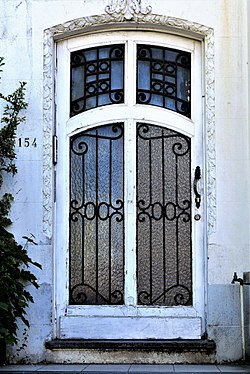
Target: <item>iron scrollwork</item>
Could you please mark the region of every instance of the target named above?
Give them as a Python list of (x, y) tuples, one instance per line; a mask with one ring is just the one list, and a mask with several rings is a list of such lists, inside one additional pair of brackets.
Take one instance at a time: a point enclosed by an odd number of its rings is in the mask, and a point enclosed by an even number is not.
[(86, 305), (91, 304), (93, 300), (97, 300), (98, 304), (105, 305), (110, 305), (108, 304), (117, 305), (123, 304), (123, 294), (120, 290), (116, 290), (110, 293), (110, 297), (109, 298), (105, 297), (93, 287), (88, 284), (84, 283), (82, 284), (78, 284), (71, 288), (71, 300), (72, 304), (82, 305)]
[(185, 286), (181, 285), (175, 285), (166, 289), (166, 290), (156, 297), (152, 299), (152, 295), (149, 292), (145, 291), (141, 291), (138, 295), (138, 299), (140, 304), (143, 305), (156, 305), (160, 302), (162, 302), (162, 299), (168, 300), (168, 305), (189, 305), (191, 300), (192, 300), (192, 294), (189, 288)]
[(71, 53), (71, 117), (89, 109), (105, 105), (124, 103), (124, 45), (114, 45), (110, 46), (92, 48), (76, 51)]
[(137, 54), (137, 103), (155, 105), (175, 111), (182, 114), (187, 117), (191, 118), (191, 57), (190, 53), (182, 51), (167, 48), (144, 45), (138, 45)]
[(138, 194), (137, 207), (137, 263), (138, 285), (138, 303), (142, 305), (164, 305), (168, 306), (192, 304), (192, 267), (191, 244), (191, 195), (190, 190), (191, 142), (189, 137), (171, 130), (147, 124), (138, 124), (137, 133), (137, 174)]
[(124, 239), (123, 228), (124, 222), (123, 179), (123, 123), (118, 123), (113, 125), (101, 126), (72, 137), (70, 145), (71, 158), (70, 213), (69, 217), (70, 225), (70, 304), (98, 305), (107, 304), (123, 304), (123, 293), (124, 281), (123, 277), (124, 255)]

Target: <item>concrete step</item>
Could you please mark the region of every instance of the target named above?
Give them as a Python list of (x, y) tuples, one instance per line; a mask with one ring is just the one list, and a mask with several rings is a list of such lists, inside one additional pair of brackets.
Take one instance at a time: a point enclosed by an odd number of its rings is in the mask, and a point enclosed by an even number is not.
[(215, 351), (216, 347), (214, 341), (202, 339), (200, 340), (138, 340), (103, 340), (61, 339), (56, 339), (46, 343), (49, 362), (87, 363), (104, 364), (151, 364), (198, 363), (215, 363)]

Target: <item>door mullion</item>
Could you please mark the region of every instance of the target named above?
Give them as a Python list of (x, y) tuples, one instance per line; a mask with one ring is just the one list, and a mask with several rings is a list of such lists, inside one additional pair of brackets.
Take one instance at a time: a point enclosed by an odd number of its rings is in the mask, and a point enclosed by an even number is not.
[(136, 44), (133, 40), (128, 40), (127, 45), (127, 53), (125, 63), (125, 86), (127, 101), (128, 107), (133, 108), (136, 102)]
[(125, 225), (126, 229), (125, 232), (125, 294), (124, 299), (125, 305), (137, 305), (136, 276), (136, 127), (133, 120), (128, 120), (125, 127), (125, 151), (124, 149), (125, 158), (124, 162), (125, 166), (125, 205)]

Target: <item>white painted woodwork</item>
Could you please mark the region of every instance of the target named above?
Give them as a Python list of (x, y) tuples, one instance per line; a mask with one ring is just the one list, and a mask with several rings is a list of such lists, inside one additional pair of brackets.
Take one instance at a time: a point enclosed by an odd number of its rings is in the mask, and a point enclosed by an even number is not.
[[(192, 146), (192, 178), (196, 166), (200, 165), (203, 171), (203, 132), (202, 109), (202, 75), (201, 42), (168, 34), (149, 32), (116, 31), (73, 38), (59, 42), (57, 48), (56, 100), (57, 104), (56, 127), (58, 139), (58, 163), (56, 169), (56, 200), (55, 215), (56, 219), (55, 260), (55, 280), (56, 336), (60, 338), (91, 338), (95, 339), (150, 338), (174, 338), (199, 339), (204, 331), (205, 325), (204, 315), (205, 303), (205, 245), (204, 234), (205, 210), (203, 206), (205, 190), (203, 186), (204, 180), (198, 185), (202, 195), (202, 205), (199, 211), (202, 219), (198, 222), (193, 219), (192, 225), (193, 261), (193, 307), (155, 307), (137, 306), (136, 270), (136, 156), (133, 151), (135, 147), (135, 123), (139, 121), (163, 126), (187, 135), (191, 138)], [(130, 176), (126, 180), (125, 191), (125, 285), (124, 306), (78, 306), (68, 305), (68, 247), (69, 237), (68, 218), (69, 196), (69, 140), (71, 136), (89, 128), (115, 122), (123, 122), (126, 130), (125, 141), (125, 174)], [(184, 50), (192, 54), (191, 90), (192, 110), (192, 120), (177, 113), (158, 107), (140, 105), (136, 104), (136, 71), (135, 56), (137, 43), (142, 43), (162, 46)], [(125, 71), (125, 104), (109, 105), (89, 110), (69, 119), (70, 65), (70, 52), (84, 48), (115, 43), (125, 43), (126, 50)], [(192, 216), (198, 213), (193, 205)]]
[[(123, 339), (154, 339), (159, 337), (159, 330), (161, 339), (200, 339), (201, 323), (201, 318), (181, 317), (171, 317), (167, 318), (163, 317), (129, 317), (123, 316), (117, 317), (103, 316), (105, 317), (90, 316), (84, 319), (82, 316), (73, 316), (69, 317), (60, 317), (60, 338), (70, 338), (99, 339), (121, 339), (121, 330)], [(192, 331), (190, 328), (192, 325)]]

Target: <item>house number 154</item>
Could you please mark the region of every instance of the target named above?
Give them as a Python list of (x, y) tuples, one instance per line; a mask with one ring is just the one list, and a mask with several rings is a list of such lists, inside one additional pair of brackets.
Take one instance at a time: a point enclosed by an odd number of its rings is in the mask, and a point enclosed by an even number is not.
[(23, 147), (27, 148), (31, 146), (33, 147), (37, 147), (37, 142), (36, 138), (32, 138), (27, 137), (23, 138), (18, 138), (18, 145), (19, 147)]

